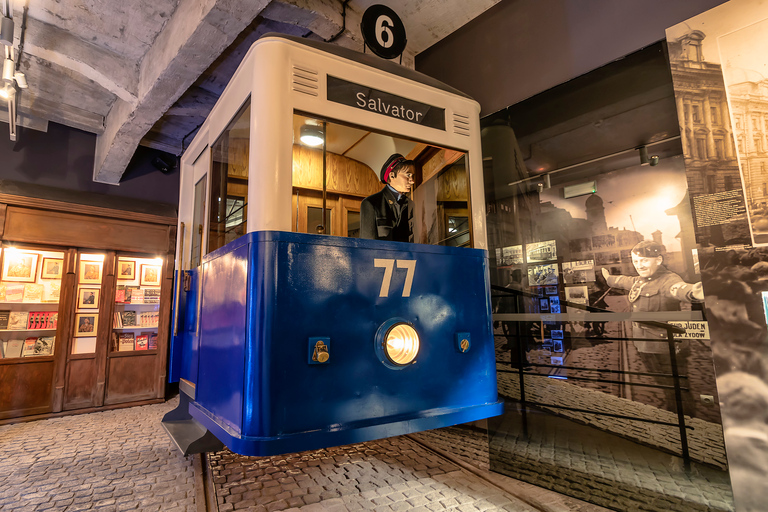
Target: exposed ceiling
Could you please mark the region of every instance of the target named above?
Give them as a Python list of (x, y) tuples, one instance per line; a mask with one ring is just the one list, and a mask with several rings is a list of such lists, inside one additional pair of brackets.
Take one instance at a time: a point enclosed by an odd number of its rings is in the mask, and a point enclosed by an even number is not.
[[(405, 25), (408, 41), (402, 64), (412, 66), (414, 56), (496, 4), (497, 0), (73, 0), (1, 0), (3, 15), (9, 5), (15, 26), (13, 46), (16, 69), (24, 74), (29, 87), (16, 92), (17, 124), (43, 130), (50, 121), (97, 134), (94, 181), (117, 184), (139, 144), (178, 155), (182, 153), (213, 106), (252, 43), (266, 32), (277, 32), (328, 41), (363, 52), (360, 22), (365, 9), (378, 2), (395, 9)], [(8, 122), (8, 110), (0, 111), (0, 119)]]

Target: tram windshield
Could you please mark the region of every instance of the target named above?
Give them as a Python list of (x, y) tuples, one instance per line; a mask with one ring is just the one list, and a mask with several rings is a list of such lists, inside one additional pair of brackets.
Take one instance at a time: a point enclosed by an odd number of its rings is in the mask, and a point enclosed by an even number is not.
[[(466, 153), (376, 132), (366, 128), (296, 113), (293, 120), (294, 135), (292, 180), (293, 188), (293, 231), (305, 233), (322, 233), (337, 236), (405, 241), (436, 245), (472, 246), (469, 206), (469, 185)], [(387, 173), (385, 164), (395, 154), (402, 155), (404, 162), (395, 157), (394, 173)], [(392, 189), (386, 196), (382, 191), (388, 186), (381, 182), (382, 166)], [(394, 216), (385, 212), (387, 202), (396, 209), (398, 198), (401, 206)], [(372, 219), (372, 210), (378, 218)]]

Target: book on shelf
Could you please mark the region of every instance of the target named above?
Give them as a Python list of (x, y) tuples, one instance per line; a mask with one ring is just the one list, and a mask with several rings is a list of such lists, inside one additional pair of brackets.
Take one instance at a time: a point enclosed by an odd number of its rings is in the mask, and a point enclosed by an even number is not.
[(134, 344), (135, 342), (134, 334), (130, 332), (125, 333), (119, 333), (119, 351), (133, 351), (135, 346)]
[(48, 329), (56, 329), (57, 327), (58, 316), (58, 312), (53, 311), (55, 312), (49, 312), (48, 319)]
[(124, 289), (124, 304), (128, 304), (132, 303), (133, 290), (138, 288), (139, 287), (131, 286), (125, 286)]
[(137, 326), (137, 322), (136, 311), (132, 311), (124, 311), (121, 313), (122, 327), (128, 327)]
[(7, 342), (5, 350), (5, 358), (14, 358), (21, 357), (22, 351), (24, 344), (24, 339), (12, 339)]
[(27, 302), (36, 303), (42, 302), (43, 292), (44, 287), (42, 284), (32, 283), (28, 283), (23, 285), (23, 302)]
[(133, 304), (144, 304), (144, 290), (138, 287), (134, 287), (130, 289), (131, 294), (131, 298), (130, 302)]
[(118, 303), (124, 303), (126, 295), (125, 294), (125, 285), (119, 285), (116, 287), (115, 302)]
[(148, 346), (148, 335), (146, 334), (140, 334), (135, 337), (135, 349), (138, 350), (147, 350)]
[(0, 310), (0, 330), (4, 330), (8, 329), (8, 327), (10, 312), (9, 310)]
[(113, 328), (120, 329), (118, 328), (123, 328), (123, 326), (121, 312), (115, 311), (114, 314), (113, 324)]
[(115, 331), (112, 331), (112, 346), (111, 351), (119, 351), (119, 333)]
[(22, 302), (24, 291), (24, 284), (20, 283), (6, 283), (6, 302)]
[(151, 350), (157, 349), (157, 334), (158, 333), (152, 332), (148, 334), (148, 349)]
[(37, 338), (35, 346), (34, 353), (33, 355), (38, 356), (45, 356), (53, 354), (53, 349), (55, 340), (55, 336), (45, 336)]
[(144, 290), (144, 304), (155, 304), (159, 303), (160, 295), (160, 288), (148, 288)]
[(25, 357), (34, 355), (35, 345), (38, 339), (37, 337), (27, 337), (23, 342), (22, 357)]
[(9, 316), (9, 320), (8, 327), (9, 330), (23, 330), (27, 329), (28, 317), (28, 312), (24, 312), (12, 311)]
[(49, 280), (43, 283), (42, 302), (59, 302), (60, 296), (61, 285), (59, 281)]

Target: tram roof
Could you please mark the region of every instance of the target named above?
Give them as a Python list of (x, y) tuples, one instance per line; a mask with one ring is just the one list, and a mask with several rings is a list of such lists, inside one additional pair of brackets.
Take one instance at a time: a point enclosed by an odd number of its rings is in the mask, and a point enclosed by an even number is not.
[(470, 99), (474, 99), (466, 94), (429, 76), (393, 62), (378, 57), (372, 54), (365, 54), (340, 46), (330, 43), (312, 40), (280, 33), (272, 32), (264, 35), (261, 39), (269, 37), (283, 39), (341, 57), (409, 80), (459, 96)]

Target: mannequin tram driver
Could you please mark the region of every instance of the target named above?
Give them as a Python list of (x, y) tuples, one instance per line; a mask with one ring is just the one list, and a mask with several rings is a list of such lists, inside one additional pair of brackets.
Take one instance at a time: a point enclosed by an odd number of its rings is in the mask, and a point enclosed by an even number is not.
[(382, 167), (380, 173), (380, 181), (386, 185), (381, 191), (366, 198), (361, 202), (360, 221), (360, 238), (406, 242), (413, 242), (413, 203), (407, 195), (412, 185), (415, 168), (414, 161), (405, 159), (401, 154), (395, 153), (388, 158)]

